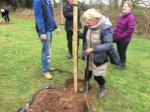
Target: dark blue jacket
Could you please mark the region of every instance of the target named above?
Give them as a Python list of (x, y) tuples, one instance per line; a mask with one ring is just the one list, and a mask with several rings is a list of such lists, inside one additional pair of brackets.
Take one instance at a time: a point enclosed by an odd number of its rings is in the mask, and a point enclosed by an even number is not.
[[(68, 3), (70, 2), (65, 2), (63, 6), (63, 14), (66, 20), (65, 23), (65, 29), (68, 30), (73, 30), (73, 5), (71, 4)], [(80, 21), (80, 8), (78, 5), (78, 20), (77, 18), (78, 24), (78, 29), (80, 29), (82, 27)]]
[(1, 12), (2, 17), (5, 17), (9, 15), (9, 10), (8, 9), (4, 9), (4, 12)]
[(37, 28), (39, 30), (37, 30), (40, 35), (42, 34), (46, 34), (46, 32), (50, 32), (57, 28), (57, 26), (54, 19), (53, 10), (51, 5), (51, 1), (50, 3), (51, 0), (45, 0), (46, 2), (47, 16), (47, 25), (45, 25), (44, 20), (42, 8), (42, 4), (41, 0), (34, 0), (33, 5), (35, 16)]

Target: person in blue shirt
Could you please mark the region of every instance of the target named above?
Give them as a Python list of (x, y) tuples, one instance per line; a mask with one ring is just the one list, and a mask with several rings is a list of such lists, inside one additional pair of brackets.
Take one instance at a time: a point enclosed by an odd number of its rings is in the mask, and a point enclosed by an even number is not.
[(56, 23), (54, 19), (53, 11), (51, 2), (53, 1), (49, 0), (34, 0), (33, 2), (33, 6), (35, 17), (36, 26), (37, 32), (41, 41), (42, 45), (41, 57), (42, 63), (42, 75), (46, 78), (50, 80), (51, 78), (52, 80), (52, 77), (50, 73), (49, 72), (49, 67), (51, 71), (52, 70), (55, 68), (50, 67), (51, 59), (51, 54), (50, 50), (51, 50), (52, 37), (52, 33), (55, 29), (57, 33), (58, 32), (60, 31), (56, 24)]

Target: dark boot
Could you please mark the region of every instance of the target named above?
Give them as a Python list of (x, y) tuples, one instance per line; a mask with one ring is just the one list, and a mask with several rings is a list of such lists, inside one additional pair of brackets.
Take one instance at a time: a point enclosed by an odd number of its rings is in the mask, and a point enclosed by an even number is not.
[(105, 85), (105, 79), (101, 76), (94, 76), (94, 78), (97, 82), (99, 86), (100, 89), (98, 93), (98, 97), (100, 98), (104, 96), (106, 92)]
[(72, 43), (70, 41), (68, 44), (68, 50), (69, 52), (68, 59), (72, 59), (73, 58), (72, 51)]
[(99, 92), (98, 93), (98, 97), (101, 98), (105, 96), (106, 92), (105, 86), (103, 86), (105, 85), (101, 86)]
[(72, 59), (73, 57), (72, 53), (71, 55), (70, 53), (68, 56), (68, 59)]
[(126, 67), (125, 63), (121, 63), (115, 67), (120, 70), (122, 69), (125, 69)]

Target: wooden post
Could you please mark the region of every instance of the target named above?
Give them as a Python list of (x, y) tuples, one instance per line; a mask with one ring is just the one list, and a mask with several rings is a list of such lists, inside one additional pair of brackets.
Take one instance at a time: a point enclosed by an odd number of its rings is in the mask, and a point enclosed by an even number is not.
[(78, 9), (77, 3), (78, 4), (77, 0), (73, 0), (73, 56), (74, 68), (73, 66), (74, 70), (74, 73), (73, 71), (74, 75), (73, 73), (74, 77), (74, 92), (77, 93), (77, 68), (78, 70), (77, 65), (78, 65), (77, 62), (77, 56), (78, 58), (77, 54), (78, 56), (77, 49), (78, 44), (77, 39), (77, 26), (78, 28), (77, 23)]

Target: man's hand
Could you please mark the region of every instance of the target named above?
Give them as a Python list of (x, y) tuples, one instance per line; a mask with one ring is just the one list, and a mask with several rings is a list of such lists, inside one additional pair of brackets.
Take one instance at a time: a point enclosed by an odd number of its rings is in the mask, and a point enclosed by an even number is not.
[(60, 33), (60, 29), (58, 28), (56, 29), (55, 30), (56, 33)]
[(46, 34), (41, 34), (40, 37), (41, 40), (47, 40), (48, 39)]
[(88, 48), (85, 50), (85, 54), (88, 55), (93, 52), (93, 48)]

